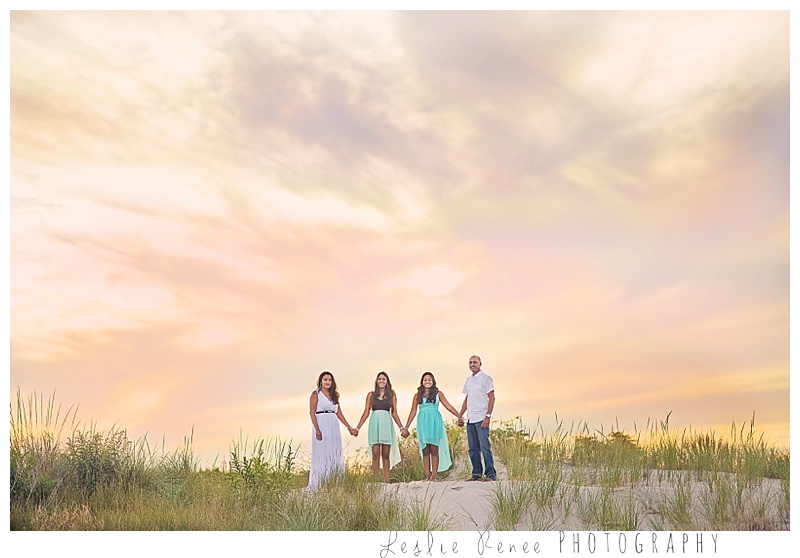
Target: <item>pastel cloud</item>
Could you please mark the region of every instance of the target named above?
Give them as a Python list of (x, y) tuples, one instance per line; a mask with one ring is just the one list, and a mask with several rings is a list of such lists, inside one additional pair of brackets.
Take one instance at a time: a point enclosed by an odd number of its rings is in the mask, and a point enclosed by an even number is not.
[(387, 369), (406, 400), (423, 370), (432, 369), (452, 400), (457, 399), (466, 369), (465, 356), (478, 351), (497, 382), (504, 417), (573, 413), (587, 420), (607, 420), (610, 412), (640, 420), (653, 409), (678, 410), (707, 424), (721, 424), (755, 408), (777, 432), (788, 433), (789, 129), (788, 17), (782, 13), (621, 12), (13, 12), (11, 21), (11, 385), (59, 392), (96, 417), (181, 439), (195, 425), (197, 443), (218, 449), (239, 431), (306, 436), (307, 396), (320, 370), (335, 370), (353, 416), (377, 370)]

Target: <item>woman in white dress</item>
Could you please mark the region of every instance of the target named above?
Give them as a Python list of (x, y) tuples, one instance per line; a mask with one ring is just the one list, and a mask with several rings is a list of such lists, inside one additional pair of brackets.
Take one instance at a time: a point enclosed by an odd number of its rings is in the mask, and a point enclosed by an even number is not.
[(317, 389), (310, 396), (310, 416), (313, 428), (312, 432), (311, 455), (311, 466), (307, 491), (315, 490), (329, 477), (344, 474), (344, 458), (342, 448), (342, 440), (339, 425), (340, 420), (352, 435), (356, 435), (357, 431), (349, 425), (338, 405), (339, 395), (334, 377), (329, 371), (323, 371), (320, 375), (317, 382)]

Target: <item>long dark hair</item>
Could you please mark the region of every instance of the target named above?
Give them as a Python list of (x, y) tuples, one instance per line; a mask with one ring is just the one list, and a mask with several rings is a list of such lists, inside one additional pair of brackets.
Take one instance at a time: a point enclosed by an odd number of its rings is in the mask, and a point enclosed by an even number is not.
[(317, 386), (317, 390), (322, 390), (322, 381), (323, 377), (327, 375), (331, 377), (332, 382), (331, 387), (329, 391), (329, 397), (333, 404), (338, 404), (339, 399), (339, 395), (336, 382), (334, 377), (332, 373), (328, 371), (324, 371), (318, 376)]
[(434, 375), (431, 372), (427, 371), (422, 374), (420, 381), (420, 385), (418, 389), (418, 402), (419, 404), (423, 403), (424, 395), (425, 388), (422, 382), (425, 376), (430, 376), (432, 381), (433, 382), (428, 394), (427, 399), (428, 403), (435, 403), (438, 392), (439, 391), (437, 387), (436, 382)]
[(372, 393), (371, 404), (371, 408), (378, 399), (378, 394), (379, 390), (377, 382), (379, 377), (382, 375), (386, 378), (387, 383), (384, 392), (384, 399), (389, 398), (393, 405), (394, 395), (394, 391), (392, 387), (391, 382), (388, 375), (385, 371), (380, 371), (376, 376), (375, 382), (374, 389)]

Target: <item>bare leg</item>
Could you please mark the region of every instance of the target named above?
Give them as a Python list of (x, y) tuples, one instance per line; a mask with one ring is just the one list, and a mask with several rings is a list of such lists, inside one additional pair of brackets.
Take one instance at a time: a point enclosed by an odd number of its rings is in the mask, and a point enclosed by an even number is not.
[(380, 444), (381, 449), (382, 459), (383, 465), (384, 481), (389, 484), (390, 464), (389, 458), (390, 452), (390, 446), (386, 444)]
[(426, 445), (423, 449), (423, 467), (425, 475), (425, 480), (430, 480), (430, 459), (431, 461), (430, 454), (430, 445)]
[(377, 480), (380, 466), (380, 444), (373, 444), (371, 450), (372, 448), (372, 473), (373, 475)]
[(439, 461), (439, 450), (438, 446), (433, 445), (429, 444), (431, 459), (431, 480), (436, 481)]

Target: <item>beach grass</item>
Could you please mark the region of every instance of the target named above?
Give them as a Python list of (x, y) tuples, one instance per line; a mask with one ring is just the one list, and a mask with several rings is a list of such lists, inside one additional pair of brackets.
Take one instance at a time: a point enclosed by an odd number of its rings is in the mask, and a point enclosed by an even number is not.
[[(10, 526), (12, 530), (260, 530), (301, 531), (446, 530), (454, 527), (437, 514), (438, 504), (427, 493), (420, 499), (405, 499), (373, 478), (367, 454), (348, 457), (344, 475), (325, 484), (318, 491), (306, 492), (308, 473), (297, 444), (276, 438), (248, 437), (241, 433), (231, 441), (229, 455), (221, 467), (201, 468), (192, 451), (192, 433), (174, 450), (151, 445), (146, 438), (131, 441), (124, 429), (116, 426), (104, 431), (76, 420), (77, 407), (63, 412), (53, 396), (46, 399), (36, 394), (24, 398), (18, 390), (10, 411)], [(494, 423), (491, 435), (495, 456), (504, 469), (485, 497), (492, 510), (488, 527), (497, 530), (788, 530), (790, 526), (789, 451), (769, 445), (757, 431), (754, 419), (732, 428), (728, 436), (669, 427), (669, 414), (665, 420), (649, 422), (644, 430), (625, 433), (615, 426), (606, 434), (602, 428), (592, 431), (584, 424), (566, 426), (559, 418), (549, 430), (538, 418), (533, 429), (524, 425), (521, 418)], [(425, 479), (415, 432), (400, 441), (402, 462), (391, 471), (390, 486)], [(446, 423), (454, 467), (438, 476), (448, 484), (469, 478), (465, 432), (453, 422)]]
[(738, 426), (733, 423), (728, 437), (720, 437), (712, 431), (672, 430), (668, 414), (665, 420), (648, 423), (645, 431), (628, 433), (613, 427), (607, 434), (601, 429), (591, 432), (585, 424), (566, 426), (556, 417), (555, 427), (547, 431), (539, 418), (533, 430), (526, 428), (519, 417), (499, 424), (492, 434), (496, 457), (507, 466), (508, 485), (502, 489), (502, 498), (493, 498), (493, 511), (496, 516), (507, 515), (508, 501), (524, 501), (531, 490), (535, 496), (527, 511), (532, 523), (543, 514), (549, 514), (553, 528), (569, 529), (662, 530), (671, 529), (712, 530), (784, 530), (789, 528), (789, 451), (768, 444), (755, 427), (755, 417)]

